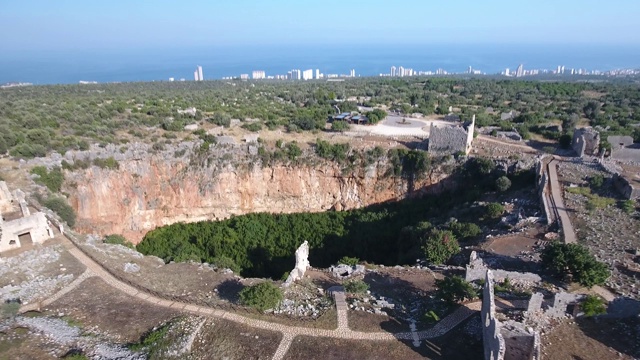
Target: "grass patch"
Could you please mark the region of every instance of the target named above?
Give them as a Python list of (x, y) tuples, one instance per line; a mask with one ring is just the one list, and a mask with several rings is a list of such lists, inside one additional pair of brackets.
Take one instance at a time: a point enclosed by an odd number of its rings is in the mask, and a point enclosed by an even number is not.
[(616, 200), (611, 198), (603, 197), (592, 193), (590, 188), (586, 187), (570, 187), (565, 190), (570, 193), (575, 194), (581, 195), (587, 197), (587, 203), (586, 208), (590, 211), (598, 209), (603, 209), (615, 204)]
[(169, 327), (168, 323), (160, 327), (155, 328), (143, 335), (141, 339), (137, 343), (129, 344), (128, 347), (130, 350), (138, 352), (143, 350), (147, 350), (150, 358), (164, 345), (164, 339), (168, 333)]

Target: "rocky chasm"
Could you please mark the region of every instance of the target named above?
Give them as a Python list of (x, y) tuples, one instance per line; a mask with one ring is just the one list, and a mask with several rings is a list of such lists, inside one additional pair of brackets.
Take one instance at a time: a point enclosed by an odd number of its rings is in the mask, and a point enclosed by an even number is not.
[(258, 212), (285, 213), (352, 209), (429, 192), (439, 192), (446, 184), (440, 181), (448, 176), (433, 170), (423, 178), (412, 182), (398, 177), (385, 176), (389, 164), (378, 163), (345, 176), (339, 165), (331, 162), (311, 165), (278, 165), (241, 170), (229, 165), (222, 168), (195, 168), (183, 162), (167, 162), (157, 158), (120, 161), (119, 170), (102, 169), (97, 167), (73, 171), (67, 177), (69, 200), (78, 215), (77, 230), (84, 233), (121, 234), (134, 243), (138, 243), (147, 232), (157, 227), (175, 223), (222, 219), (230, 216)]

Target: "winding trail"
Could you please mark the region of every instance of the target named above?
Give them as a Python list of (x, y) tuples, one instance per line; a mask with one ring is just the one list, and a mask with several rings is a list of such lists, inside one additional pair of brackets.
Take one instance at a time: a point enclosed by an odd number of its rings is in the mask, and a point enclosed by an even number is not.
[(140, 290), (117, 279), (112, 275), (101, 265), (89, 257), (65, 235), (63, 242), (69, 253), (86, 266), (86, 271), (71, 283), (44, 301), (26, 305), (20, 308), (20, 312), (24, 312), (39, 309), (54, 302), (77, 287), (88, 277), (97, 276), (113, 288), (151, 304), (199, 315), (210, 316), (220, 318), (260, 329), (282, 333), (283, 337), (272, 359), (282, 359), (296, 336), (323, 337), (356, 340), (382, 341), (405, 340), (423, 340), (441, 336), (451, 330), (477, 312), (481, 306), (479, 301), (464, 305), (442, 320), (433, 328), (425, 331), (396, 333), (382, 332), (362, 332), (349, 329), (348, 324), (346, 297), (345, 292), (335, 292), (334, 296), (336, 301), (338, 317), (338, 327), (333, 330), (292, 326), (261, 320), (254, 319), (223, 310), (192, 304), (162, 299)]

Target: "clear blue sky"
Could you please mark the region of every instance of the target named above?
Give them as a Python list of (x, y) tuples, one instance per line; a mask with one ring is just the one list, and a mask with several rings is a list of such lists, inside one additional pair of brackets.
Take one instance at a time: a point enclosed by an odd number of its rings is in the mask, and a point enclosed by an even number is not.
[(525, 0), (521, 1), (505, 0), (371, 0), (367, 1), (333, 0), (316, 1), (312, 4), (299, 0), (210, 0), (206, 1), (186, 0), (113, 0), (109, 1), (87, 0), (0, 0), (0, 51), (48, 49), (84, 49), (148, 47), (204, 46), (234, 44), (249, 45), (281, 43), (294, 44), (345, 44), (356, 43), (379, 44), (404, 43), (426, 44), (439, 43), (484, 43), (565, 44), (570, 43), (640, 45), (640, 0)]

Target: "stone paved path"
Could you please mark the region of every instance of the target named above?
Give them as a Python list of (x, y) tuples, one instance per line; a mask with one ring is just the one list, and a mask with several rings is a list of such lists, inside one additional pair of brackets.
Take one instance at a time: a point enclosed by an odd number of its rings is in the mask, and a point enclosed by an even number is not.
[(551, 196), (552, 200), (551, 205), (556, 209), (556, 213), (558, 214), (562, 230), (565, 243), (575, 243), (577, 242), (575, 233), (565, 206), (563, 201), (562, 192), (557, 175), (557, 165), (558, 161), (555, 159), (549, 163), (548, 167), (549, 181), (551, 189)]
[(400, 339), (414, 339), (416, 335), (421, 340), (441, 336), (455, 327), (479, 310), (481, 302), (476, 302), (462, 306), (451, 314), (443, 319), (432, 329), (420, 332), (391, 333), (385, 332), (360, 332), (349, 329), (348, 325), (346, 297), (343, 291), (334, 293), (338, 314), (338, 326), (336, 330), (319, 329), (291, 326), (245, 317), (238, 314), (217, 309), (187, 303), (177, 302), (159, 298), (135, 288), (115, 278), (100, 265), (81, 251), (78, 247), (65, 237), (66, 246), (70, 254), (87, 267), (86, 271), (77, 279), (50, 298), (38, 304), (31, 304), (21, 308), (21, 312), (38, 309), (43, 305), (47, 305), (58, 299), (75, 288), (86, 278), (92, 276), (97, 276), (111, 286), (127, 294), (155, 305), (196, 314), (220, 318), (260, 329), (279, 332), (283, 334), (283, 338), (272, 359), (282, 359), (288, 350), (291, 343), (296, 336), (324, 337), (356, 340), (389, 341)]

